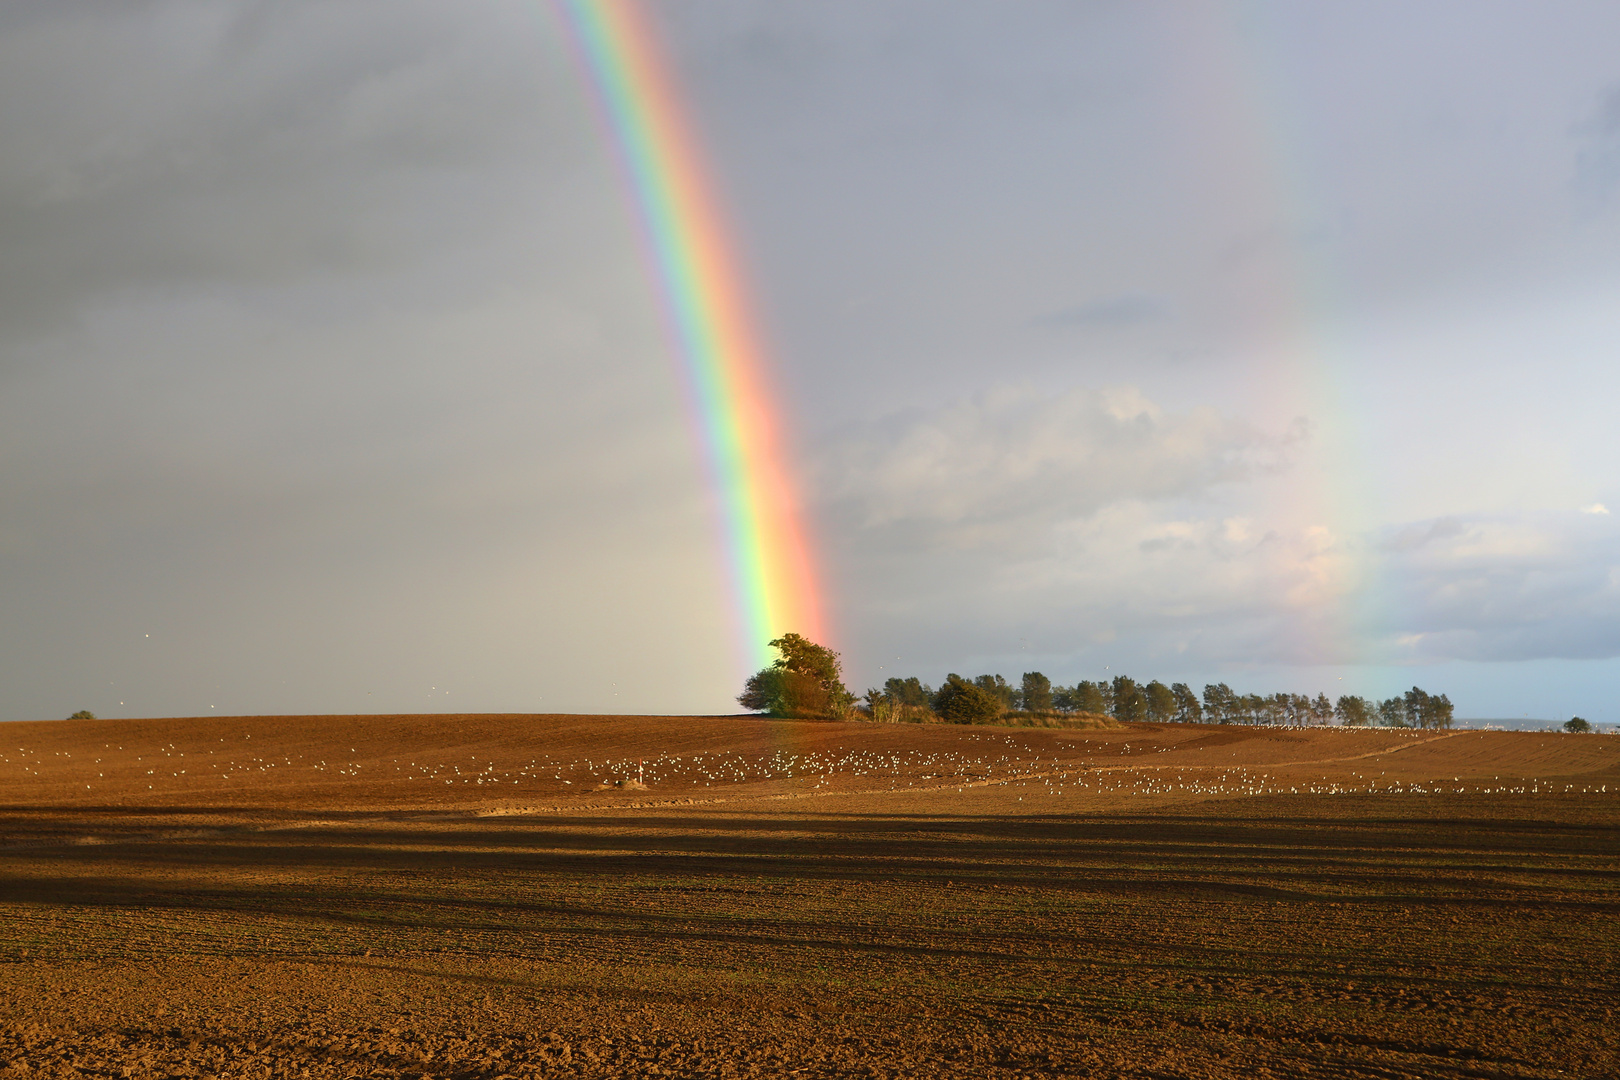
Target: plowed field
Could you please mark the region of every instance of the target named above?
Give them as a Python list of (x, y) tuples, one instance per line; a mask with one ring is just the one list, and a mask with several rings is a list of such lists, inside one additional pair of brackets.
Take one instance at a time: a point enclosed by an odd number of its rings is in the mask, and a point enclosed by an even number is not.
[(412, 716), (214, 718), (0, 724), (0, 1076), (261, 1077), (959, 1076), (1230, 1077), (1617, 1077), (1620, 1061), (1620, 737), (1141, 726), (1087, 730), (809, 723), (732, 717)]

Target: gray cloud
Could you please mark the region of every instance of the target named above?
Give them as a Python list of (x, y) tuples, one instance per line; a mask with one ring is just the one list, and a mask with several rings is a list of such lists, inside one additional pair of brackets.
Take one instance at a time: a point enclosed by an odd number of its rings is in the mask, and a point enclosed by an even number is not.
[(1168, 315), (1165, 306), (1160, 299), (1137, 294), (1127, 294), (1120, 296), (1061, 309), (1040, 317), (1037, 321), (1043, 326), (1113, 329), (1162, 320)]
[(1620, 191), (1620, 84), (1607, 88), (1601, 96), (1591, 116), (1574, 130), (1577, 143), (1574, 182), (1577, 196), (1589, 211), (1604, 209), (1612, 205), (1616, 193)]
[[(71, 338), (75, 354), (13, 374), (0, 401), (0, 570), (10, 610), (29, 613), (0, 627), (0, 683), (9, 687), (4, 718), (55, 716), (60, 701), (87, 696), (96, 712), (292, 711), (522, 707), (593, 708), (617, 692), (625, 709), (714, 708), (714, 670), (732, 671), (723, 583), (696, 461), (652, 327), (628, 323), (600, 329), (566, 308), (549, 310), (521, 290), (473, 309), (355, 310), (336, 325), (286, 327), (283, 315), (202, 303), (118, 316)], [(660, 660), (664, 689), (619, 675), (619, 647), (629, 627), (687, 634), (689, 655)], [(451, 701), (424, 697), (430, 684), (454, 689)], [(175, 321), (188, 327), (182, 341), (166, 329)]]
[[(55, 715), (65, 699), (108, 713), (480, 707), (714, 708), (736, 663), (698, 465), (623, 186), (586, 91), (542, 7), (177, 2), (65, 6), (0, 28), (0, 504), (0, 577), (10, 588), (0, 672), (5, 717)], [(628, 627), (671, 619), (689, 638), (693, 668), (672, 657), (653, 683), (619, 679), (614, 654)], [(423, 697), (432, 683), (455, 688), (451, 702)]]
[(1429, 522), (1403, 526), (1393, 531), (1380, 545), (1385, 551), (1402, 552), (1420, 548), (1432, 542), (1450, 540), (1464, 534), (1464, 527), (1455, 517), (1445, 517)]
[(1510, 661), (1620, 657), (1620, 532), (1600, 519), (1570, 513), (1528, 515), (1511, 518), (1494, 516), (1416, 524), (1395, 531), (1396, 535), (1423, 535), (1427, 540), (1420, 544), (1385, 543), (1386, 557), (1380, 564), (1381, 595), (1394, 609), (1382, 614), (1377, 631), (1391, 657), (1420, 662), (1443, 660)]
[(560, 100), (568, 73), (537, 61), (549, 46), (523, 19), (467, 18), (433, 4), (390, 5), (385, 17), (368, 5), (219, 3), (215, 4), (59, 5), (0, 36), (0, 230), (0, 325), (50, 326), (91, 299), (122, 291), (306, 282), (314, 274), (374, 273), (496, 236), (513, 209), (532, 202), (537, 165), (550, 161), (542, 184), (562, 190), (596, 138), (570, 101)]
[[(1022, 642), (1061, 665), (1142, 661), (1139, 671), (1372, 656), (1395, 665), (1444, 658), (1609, 655), (1607, 516), (1537, 517), (1550, 506), (1613, 505), (1617, 237), (1613, 4), (1400, 6), (1261, 4), (1238, 24), (1178, 3), (954, 5), (901, 0), (647, 4), (717, 191), (811, 488), (828, 564), (827, 601), (848, 658), (929, 654), (917, 673), (988, 664)], [(207, 686), (235, 687), (240, 709), (417, 707), (416, 696), (367, 701), (366, 689), (454, 669), (488, 706), (727, 708), (736, 685), (729, 595), (655, 274), (603, 121), (549, 5), (303, 0), (64, 2), (0, 7), (0, 582), (6, 591), (0, 702), (13, 716), (116, 709), (81, 688), (140, 685), (138, 712), (194, 710)], [(628, 676), (622, 643), (643, 634), (689, 644)], [(1492, 548), (1518, 524), (1544, 538), (1537, 551)]]

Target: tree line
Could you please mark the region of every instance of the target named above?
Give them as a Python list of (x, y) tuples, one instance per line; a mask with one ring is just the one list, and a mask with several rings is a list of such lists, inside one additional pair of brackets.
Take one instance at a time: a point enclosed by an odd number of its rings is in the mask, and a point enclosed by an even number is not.
[(922, 711), (947, 721), (983, 724), (1011, 712), (1088, 714), (1128, 722), (1159, 724), (1254, 724), (1303, 725), (1340, 724), (1349, 727), (1452, 727), (1452, 699), (1415, 687), (1401, 695), (1376, 701), (1356, 695), (1341, 695), (1335, 702), (1323, 693), (1313, 696), (1296, 693), (1237, 693), (1225, 683), (1208, 683), (1200, 696), (1184, 683), (1139, 682), (1124, 674), (1105, 680), (1085, 680), (1061, 688), (1040, 672), (1026, 672), (1016, 686), (1000, 675), (979, 675), (976, 679), (947, 674), (937, 691), (917, 678), (890, 678), (880, 690), (868, 690), (864, 706), (874, 719), (924, 719)]
[(1143, 684), (1125, 675), (1097, 681), (1082, 680), (1071, 686), (1055, 685), (1041, 672), (1026, 672), (1016, 686), (998, 674), (966, 679), (952, 672), (936, 690), (916, 678), (889, 678), (882, 689), (868, 690), (863, 703), (873, 719), (925, 719), (924, 712), (946, 721), (983, 723), (1011, 713), (1044, 714), (1088, 714), (1125, 722), (1244, 724), (1377, 726), (1448, 729), (1453, 722), (1453, 705), (1445, 694), (1434, 695), (1416, 686), (1401, 695), (1379, 701), (1348, 694), (1331, 701), (1326, 695), (1236, 693), (1226, 683), (1206, 684), (1199, 696), (1185, 683), (1166, 684), (1156, 680)]
[(914, 677), (888, 679), (882, 689), (871, 689), (859, 700), (843, 685), (840, 654), (792, 632), (768, 643), (779, 653), (778, 659), (749, 678), (737, 701), (745, 708), (784, 717), (852, 719), (863, 716), (878, 721), (942, 721), (960, 723), (991, 723), (1010, 714), (1099, 716), (1122, 722), (1249, 724), (1309, 726), (1336, 723), (1349, 727), (1450, 728), (1454, 709), (1446, 694), (1433, 695), (1417, 687), (1395, 697), (1377, 701), (1354, 695), (1342, 695), (1334, 702), (1325, 695), (1235, 693), (1226, 683), (1207, 684), (1199, 696), (1186, 683), (1138, 682), (1123, 674), (1108, 680), (1082, 680), (1071, 686), (1055, 685), (1041, 672), (1025, 672), (1016, 686), (997, 673), (968, 679), (951, 672), (936, 689)]

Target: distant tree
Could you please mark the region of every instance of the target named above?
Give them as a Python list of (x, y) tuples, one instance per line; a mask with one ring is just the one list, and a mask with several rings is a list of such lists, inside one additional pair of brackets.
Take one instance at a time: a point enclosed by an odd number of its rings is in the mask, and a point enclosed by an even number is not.
[(1404, 728), (1410, 726), (1407, 716), (1406, 705), (1402, 698), (1390, 698), (1379, 702), (1377, 706), (1377, 711), (1380, 722), (1383, 726), (1394, 728)]
[(819, 680), (807, 674), (774, 668), (764, 668), (748, 679), (743, 692), (737, 699), (744, 708), (778, 717), (825, 718), (832, 714), (833, 698)]
[(1415, 685), (1401, 697), (1405, 719), (1408, 725), (1423, 728), (1450, 728), (1452, 721), (1453, 706), (1445, 695), (1431, 695)]
[(1444, 694), (1429, 697), (1429, 712), (1430, 726), (1441, 729), (1450, 729), (1452, 725), (1454, 716), (1454, 707), (1448, 696)]
[(1311, 713), (1313, 722), (1320, 725), (1326, 725), (1331, 723), (1334, 717), (1334, 704), (1324, 693), (1319, 693), (1311, 703)]
[(1202, 710), (1198, 698), (1186, 683), (1176, 683), (1171, 685), (1170, 690), (1176, 701), (1176, 721), (1184, 723), (1200, 723), (1202, 719)]
[(1177, 699), (1171, 688), (1159, 681), (1155, 680), (1145, 686), (1142, 691), (1145, 702), (1148, 719), (1156, 723), (1166, 723), (1175, 720), (1177, 711)]
[(903, 679), (892, 677), (885, 681), (884, 692), (898, 704), (907, 706), (928, 707), (933, 691), (929, 686), (920, 682), (916, 676)]
[(778, 650), (780, 656), (772, 667), (812, 676), (830, 687), (834, 683), (841, 683), (841, 660), (837, 652), (812, 642), (796, 633), (788, 633), (769, 642), (769, 646)]
[(1564, 731), (1572, 733), (1587, 733), (1591, 731), (1591, 726), (1587, 720), (1578, 717), (1573, 717), (1562, 725)]
[(1106, 685), (1098, 682), (1088, 681), (1081, 681), (1074, 688), (1075, 711), (1099, 715), (1109, 715), (1111, 711), (1111, 699)]
[(1240, 706), (1239, 718), (1242, 722), (1250, 724), (1261, 724), (1268, 720), (1270, 712), (1270, 706), (1267, 698), (1257, 693), (1244, 694), (1239, 698)]
[(1113, 718), (1121, 722), (1144, 722), (1147, 717), (1147, 702), (1138, 684), (1131, 678), (1123, 675), (1113, 678), (1110, 689)]
[(742, 707), (776, 716), (810, 718), (839, 718), (847, 715), (855, 699), (841, 681), (841, 662), (838, 654), (795, 633), (789, 633), (768, 643), (780, 653), (777, 660), (748, 679), (743, 692), (737, 699)]
[(1050, 680), (1041, 672), (1025, 672), (1022, 677), (1020, 696), (1020, 705), (1026, 712), (1051, 712), (1054, 707), (1053, 690)]
[(1237, 716), (1236, 695), (1226, 683), (1206, 684), (1203, 693), (1204, 710), (1208, 719), (1213, 723), (1226, 724), (1233, 723)]
[(1003, 676), (986, 674), (977, 677), (973, 680), (974, 684), (997, 698), (1004, 712), (1018, 708), (1019, 690), (1007, 683)]
[(866, 709), (874, 720), (886, 722), (914, 722), (933, 719), (930, 704), (933, 693), (932, 689), (915, 677), (904, 678), (890, 677), (882, 689), (869, 689), (865, 696)]
[(1419, 687), (1414, 687), (1402, 695), (1406, 720), (1409, 725), (1420, 728), (1429, 727), (1429, 695)]
[(786, 711), (789, 705), (798, 705), (797, 701), (788, 703), (785, 685), (785, 673), (774, 668), (763, 668), (747, 679), (742, 693), (738, 695), (737, 702), (748, 710), (775, 713)]
[(69, 717), (70, 720), (93, 720), (97, 718), (94, 713), (88, 710), (78, 710)]
[(871, 719), (878, 722), (891, 722), (895, 717), (897, 706), (891, 697), (882, 690), (875, 688), (869, 688), (864, 695), (863, 700), (866, 710)]
[(934, 695), (932, 705), (935, 712), (947, 722), (964, 724), (989, 723), (999, 718), (1004, 710), (1002, 698), (990, 691), (951, 672)]
[(742, 707), (751, 711), (769, 711), (778, 698), (780, 691), (778, 675), (774, 668), (765, 668), (746, 679), (743, 692), (736, 699)]
[(1287, 724), (1291, 717), (1293, 696), (1286, 693), (1276, 693), (1271, 695), (1259, 697), (1259, 706), (1256, 711), (1262, 722), (1268, 725), (1280, 725)]
[(1350, 695), (1342, 695), (1334, 707), (1334, 715), (1341, 725), (1349, 727), (1363, 727), (1369, 725), (1372, 719), (1372, 706), (1364, 697)]

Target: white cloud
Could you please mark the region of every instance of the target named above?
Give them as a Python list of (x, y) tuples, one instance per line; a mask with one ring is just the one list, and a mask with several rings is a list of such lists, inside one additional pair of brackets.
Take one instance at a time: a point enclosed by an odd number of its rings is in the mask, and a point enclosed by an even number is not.
[(1290, 522), (1266, 510), (1253, 482), (1284, 473), (1305, 442), (1304, 426), (1270, 434), (1206, 408), (1170, 413), (1133, 388), (1043, 396), (1024, 388), (1001, 388), (933, 411), (894, 417), (849, 432), (823, 461), (820, 491), (843, 592), (854, 598), (854, 622), (914, 644), (937, 633), (954, 637), (959, 656), (963, 639), (1018, 631), (1078, 652), (1091, 647), (1249, 659), (1257, 650), (1272, 658), (1314, 660), (1323, 634), (1298, 628), (1333, 608), (1353, 583), (1344, 541), (1319, 522)]
[(1581, 509), (1581, 513), (1591, 515), (1609, 515), (1610, 512), (1603, 503), (1594, 503)]
[(1143, 670), (1192, 665), (1411, 663), (1620, 655), (1620, 543), (1605, 514), (1456, 514), (1355, 534), (1310, 518), (1297, 495), (1309, 478), (1286, 467), (1306, 450), (1300, 431), (1270, 434), (1206, 408), (1173, 414), (1133, 389), (1042, 397), (1029, 390), (1003, 388), (933, 410), (894, 417), (853, 431), (826, 456), (821, 473), (824, 513), (851, 621), (877, 641), (904, 642), (909, 652), (991, 656), (1007, 639), (1034, 639), (1066, 669), (1112, 661)]
[(819, 487), (839, 523), (866, 531), (894, 528), (954, 545), (978, 546), (988, 540), (1085, 517), (1122, 500), (1180, 498), (1281, 468), (1304, 437), (1304, 427), (1277, 437), (1204, 407), (1170, 415), (1132, 386), (1102, 391), (1077, 389), (1049, 397), (1028, 388), (1003, 387), (923, 413), (899, 414), (845, 433), (822, 462)]

